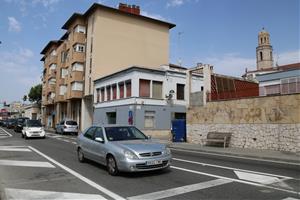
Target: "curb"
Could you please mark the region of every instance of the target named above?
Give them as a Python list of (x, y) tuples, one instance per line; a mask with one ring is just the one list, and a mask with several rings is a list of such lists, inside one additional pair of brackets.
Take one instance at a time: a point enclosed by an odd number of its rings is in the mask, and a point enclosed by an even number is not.
[(171, 143), (170, 148), (181, 150), (191, 151), (207, 153), (211, 154), (220, 155), (231, 156), (245, 158), (261, 160), (263, 160), (271, 162), (281, 162), (287, 164), (300, 166), (300, 157), (296, 160), (275, 158), (274, 157), (260, 156), (249, 155), (236, 153), (226, 152), (218, 152), (206, 150), (200, 149), (187, 148), (181, 147), (179, 147), (173, 146)]
[(6, 200), (7, 198), (5, 192), (5, 190), (3, 186), (3, 183), (0, 183), (0, 200)]

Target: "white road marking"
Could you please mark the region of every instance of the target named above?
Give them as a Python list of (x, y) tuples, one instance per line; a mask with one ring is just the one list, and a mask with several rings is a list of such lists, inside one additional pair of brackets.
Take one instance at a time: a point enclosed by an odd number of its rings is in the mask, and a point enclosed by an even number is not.
[(2, 128), (0, 129), (3, 131), (11, 137), (12, 137), (12, 134), (11, 134), (4, 129)]
[(126, 200), (126, 199), (111, 191), (99, 185), (93, 181), (85, 177), (73, 170), (58, 162), (46, 155), (34, 148), (30, 146), (29, 147), (29, 148), (45, 158), (56, 165), (60, 167), (71, 174), (83, 181), (90, 185), (91, 186), (111, 197), (114, 199), (122, 200)]
[(179, 187), (161, 191), (151, 193), (147, 194), (130, 197), (126, 198), (129, 200), (156, 200), (164, 198), (166, 198), (182, 194), (199, 190), (217, 186), (229, 183), (233, 182), (232, 181), (223, 179), (217, 179), (209, 181), (190, 185)]
[(51, 168), (55, 168), (55, 166), (54, 166), (48, 162), (34, 161), (24, 161), (8, 160), (0, 160), (0, 165), (9, 166), (16, 166), (33, 167), (40, 167)]
[(202, 152), (190, 150), (177, 149), (177, 148), (170, 147), (170, 149), (174, 150), (175, 151), (187, 152), (192, 153), (200, 154), (213, 155), (221, 157), (227, 157), (243, 159), (248, 160), (252, 160), (266, 162), (274, 163), (283, 164), (293, 165), (300, 166), (300, 162), (293, 162), (283, 161), (269, 160), (272, 158), (268, 159), (264, 159), (254, 158), (240, 156), (228, 155), (215, 153), (203, 152), (202, 150)]
[(289, 197), (281, 200), (300, 200), (300, 199), (292, 198), (293, 197)]
[(171, 167), (171, 168), (188, 172), (203, 175), (213, 177), (220, 179), (232, 180), (230, 181), (246, 184), (256, 186), (268, 188), (280, 191), (282, 191), (294, 194), (300, 195), (300, 192), (295, 191), (291, 190), (288, 190), (274, 187), (265, 185), (258, 183), (251, 182), (237, 179), (231, 178), (226, 177), (212, 174), (201, 172), (193, 170), (191, 170), (183, 168), (172, 166)]
[(277, 182), (281, 181), (280, 180), (279, 178), (271, 176), (267, 176), (263, 175), (250, 173), (238, 171), (234, 171), (236, 175), (237, 175), (239, 179), (255, 182), (263, 184), (271, 184)]
[(72, 142), (72, 144), (78, 144), (76, 142)]
[(63, 136), (52, 135), (48, 135), (48, 137), (55, 138), (61, 138)]
[(27, 152), (31, 152), (31, 150), (27, 148), (21, 148), (7, 147), (0, 147), (0, 151), (14, 151)]
[(107, 199), (102, 196), (97, 194), (87, 194), (77, 193), (61, 192), (45, 191), (33, 190), (23, 189), (5, 188), (5, 193), (7, 197), (7, 199), (12, 199), (19, 200), (17, 199), (30, 200), (34, 200), (49, 199), (54, 200), (67, 199), (71, 200), (76, 199), (94, 199), (105, 200)]
[(203, 166), (207, 166), (219, 168), (233, 170), (237, 170), (243, 172), (259, 174), (264, 175), (270, 176), (274, 176), (287, 179), (292, 179), (292, 177), (290, 177), (279, 175), (267, 173), (259, 172), (248, 170), (241, 169), (237, 168), (228, 167), (224, 166), (211, 164), (199, 162), (193, 161), (183, 159), (175, 158), (171, 158), (174, 160), (184, 162), (195, 164), (201, 165)]

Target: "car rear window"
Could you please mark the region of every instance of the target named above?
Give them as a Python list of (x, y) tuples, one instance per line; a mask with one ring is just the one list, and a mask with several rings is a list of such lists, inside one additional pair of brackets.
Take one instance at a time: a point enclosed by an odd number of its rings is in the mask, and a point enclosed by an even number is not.
[(77, 122), (75, 121), (66, 121), (66, 125), (77, 125)]

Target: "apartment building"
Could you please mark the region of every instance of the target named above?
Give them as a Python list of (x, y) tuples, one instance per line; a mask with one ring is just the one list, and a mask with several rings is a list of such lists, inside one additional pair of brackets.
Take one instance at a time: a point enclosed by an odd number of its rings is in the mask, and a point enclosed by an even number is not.
[(95, 3), (84, 14), (75, 13), (68, 19), (62, 27), (66, 32), (60, 39), (56, 40), (50, 41), (40, 53), (44, 55), (41, 60), (44, 62), (43, 83), (43, 97), (42, 102), (43, 121), (47, 126), (54, 127), (54, 125), (64, 118), (70, 118), (79, 122), (81, 129), (85, 128), (91, 124), (93, 120), (93, 81), (133, 65), (138, 65), (147, 68), (155, 67), (169, 63), (169, 30), (175, 26), (174, 24), (140, 15), (140, 7), (133, 5), (120, 4), (118, 8), (113, 8)]

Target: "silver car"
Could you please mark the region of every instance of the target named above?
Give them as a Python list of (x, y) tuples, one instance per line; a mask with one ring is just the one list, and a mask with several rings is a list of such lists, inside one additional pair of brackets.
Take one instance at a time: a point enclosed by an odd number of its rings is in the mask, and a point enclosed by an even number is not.
[(91, 126), (78, 136), (77, 141), (77, 153), (79, 162), (84, 162), (86, 158), (104, 165), (106, 166), (109, 174), (113, 175), (117, 175), (119, 171), (131, 172), (155, 170), (168, 168), (171, 163), (171, 150), (164, 144), (158, 143), (146, 136), (134, 126), (125, 126), (109, 125), (105, 126)]
[(56, 126), (56, 133), (60, 133), (63, 134), (68, 133), (77, 135), (78, 133), (78, 125), (76, 121), (72, 120), (63, 120), (58, 124)]

